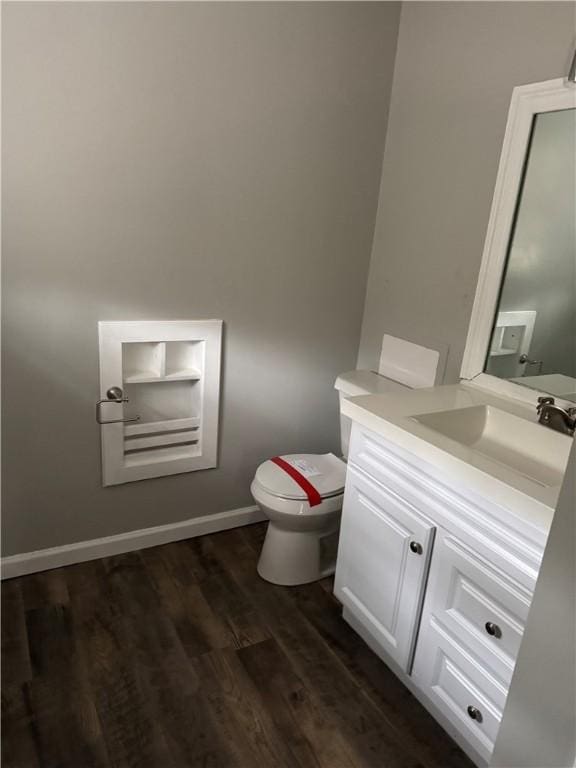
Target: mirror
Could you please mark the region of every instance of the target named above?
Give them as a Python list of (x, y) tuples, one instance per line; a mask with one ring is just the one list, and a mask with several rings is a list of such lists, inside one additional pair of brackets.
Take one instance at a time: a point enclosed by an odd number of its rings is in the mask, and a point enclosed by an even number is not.
[(546, 392), (563, 399), (576, 401), (576, 108), (542, 112), (534, 115), (515, 212), (484, 371), (490, 375)]

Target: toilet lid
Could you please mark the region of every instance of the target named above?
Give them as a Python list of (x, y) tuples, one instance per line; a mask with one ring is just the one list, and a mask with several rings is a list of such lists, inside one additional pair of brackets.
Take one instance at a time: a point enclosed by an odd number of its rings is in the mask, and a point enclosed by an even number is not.
[[(314, 454), (295, 454), (285, 455), (281, 457), (305, 477), (316, 489), (322, 497), (333, 496), (342, 492), (345, 484), (346, 464), (331, 453), (322, 455)], [(282, 498), (297, 499), (307, 499), (307, 494), (287, 472), (269, 459), (258, 467), (255, 479), (265, 490), (274, 495)]]

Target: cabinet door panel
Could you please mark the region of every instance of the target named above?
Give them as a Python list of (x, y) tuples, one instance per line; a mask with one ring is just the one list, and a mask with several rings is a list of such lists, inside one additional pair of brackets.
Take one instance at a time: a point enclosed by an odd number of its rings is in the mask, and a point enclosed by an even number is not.
[(352, 469), (347, 474), (335, 584), (335, 593), (344, 605), (362, 622), (390, 656), (407, 672), (410, 664), (434, 533), (434, 527), (407, 504)]

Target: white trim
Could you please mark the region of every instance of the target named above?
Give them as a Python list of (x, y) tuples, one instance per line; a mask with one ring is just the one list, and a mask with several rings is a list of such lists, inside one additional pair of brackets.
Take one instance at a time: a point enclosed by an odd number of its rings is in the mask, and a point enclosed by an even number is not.
[[(477, 287), (460, 375), (462, 379), (470, 379), (483, 374), (494, 318), (496, 313), (502, 277), (506, 262), (510, 234), (523, 175), (525, 160), (535, 114), (563, 109), (576, 108), (576, 89), (563, 78), (517, 87), (513, 91), (502, 149)], [(496, 377), (487, 376), (482, 383), (485, 388), (490, 388)], [(510, 387), (519, 391), (517, 396), (523, 399), (521, 386), (509, 382)]]
[(1, 579), (10, 578), (119, 554), (225, 530), (262, 521), (266, 519), (260, 509), (254, 505), (165, 525), (136, 530), (111, 536), (5, 557), (1, 561)]

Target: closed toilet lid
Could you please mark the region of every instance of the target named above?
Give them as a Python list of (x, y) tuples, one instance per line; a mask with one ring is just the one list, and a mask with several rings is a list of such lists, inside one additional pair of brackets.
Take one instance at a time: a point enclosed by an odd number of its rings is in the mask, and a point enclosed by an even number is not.
[[(316, 489), (322, 497), (333, 496), (342, 492), (345, 484), (346, 464), (332, 453), (322, 455), (316, 454), (295, 454), (285, 455), (281, 457), (305, 477)], [(268, 492), (278, 497), (292, 499), (307, 499), (307, 494), (287, 472), (269, 459), (258, 467), (255, 478), (258, 483)]]

